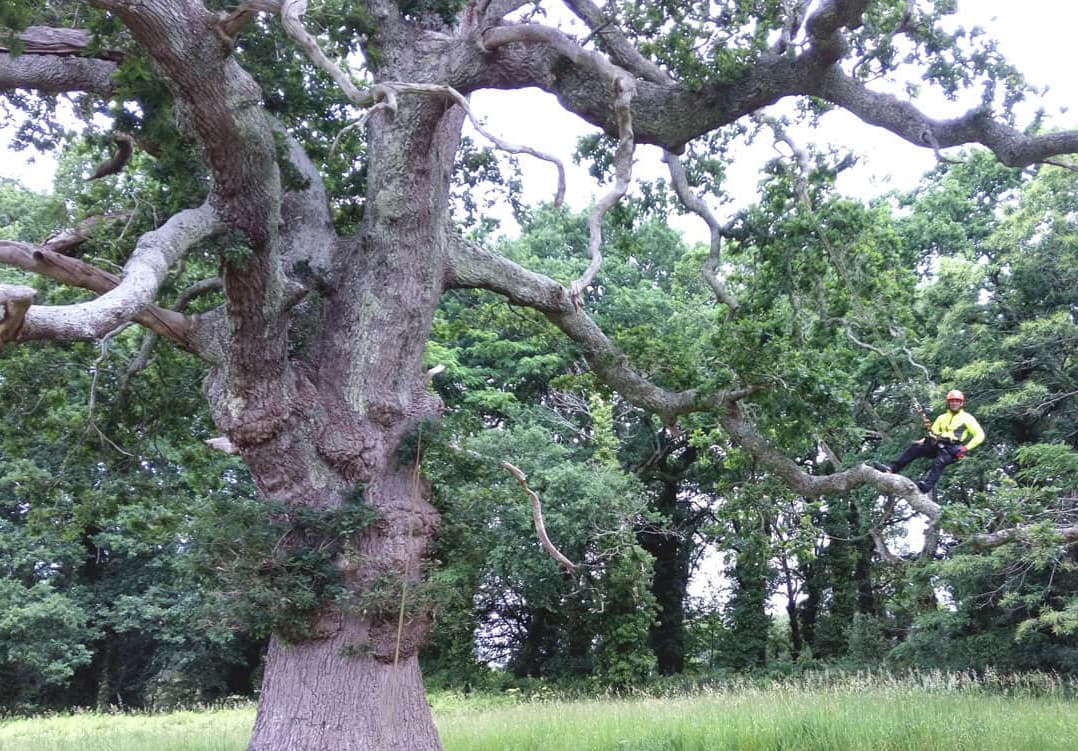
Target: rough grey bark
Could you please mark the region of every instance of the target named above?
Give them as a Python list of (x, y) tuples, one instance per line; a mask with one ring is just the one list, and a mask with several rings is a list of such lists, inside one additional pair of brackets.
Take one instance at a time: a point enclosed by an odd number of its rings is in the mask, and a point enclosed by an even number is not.
[[(455, 25), (408, 16), (391, 0), (362, 2), (374, 30), (358, 44), (371, 54), (370, 87), (345, 91), (351, 102), (371, 106), (366, 122), (367, 180), (363, 225), (354, 237), (336, 237), (319, 172), (293, 140), (287, 158), (310, 181), (307, 188), (288, 192), (281, 185), (273, 133), (282, 127), (262, 110), (259, 85), (232, 55), (237, 36), (258, 12), (282, 13), (292, 39), (317, 58), (301, 26), (305, 2), (250, 2), (227, 14), (212, 13), (196, 0), (95, 0), (90, 4), (115, 15), (162, 74), (190, 136), (200, 143), (214, 182), (204, 205), (179, 214), (145, 237), (119, 277), (40, 248), (0, 243), (0, 261), (101, 293), (101, 297), (71, 312), (34, 306), (25, 289), (0, 289), (5, 315), (0, 341), (97, 337), (123, 320), (136, 320), (212, 363), (205, 390), (216, 424), (247, 465), (261, 494), (297, 506), (334, 509), (359, 490), (380, 516), (358, 541), (359, 555), (341, 556), (336, 565), (356, 593), (368, 591), (388, 574), (413, 585), (439, 520), (413, 460), (395, 456), (402, 438), (441, 407), (428, 388), (421, 360), (437, 302), (448, 287), (483, 288), (540, 311), (580, 346), (595, 374), (631, 402), (671, 422), (700, 409), (715, 412), (730, 439), (802, 494), (842, 493), (866, 484), (900, 497), (934, 520), (941, 509), (906, 480), (861, 466), (827, 477), (812, 477), (763, 439), (737, 405), (760, 388), (750, 384), (720, 394), (660, 389), (634, 370), (567, 287), (465, 241), (451, 228), (448, 185), (465, 115), (457, 97), (485, 88), (537, 87), (556, 95), (564, 107), (626, 143), (653, 143), (675, 153), (687, 142), (788, 96), (821, 96), (924, 148), (981, 142), (1011, 165), (1078, 150), (1078, 132), (1030, 137), (993, 122), (979, 111), (946, 123), (864, 87), (839, 69), (868, 0), (824, 0), (807, 19), (790, 17), (783, 32), (789, 42), (804, 28), (804, 45), (778, 45), (733, 79), (687, 88), (647, 59), (587, 0), (567, 3), (592, 28), (603, 52), (597, 52), (554, 28), (503, 20), (506, 14), (527, 4), (516, 0), (470, 1)], [(294, 645), (273, 640), (250, 749), (269, 751), (376, 749), (394, 751), (440, 748), (424, 697), (416, 657), (430, 623), (422, 610), (343, 611), (327, 605), (316, 621), (318, 637)], [(41, 33), (32, 55), (0, 54), (0, 87), (109, 94), (116, 60), (81, 57), (83, 35)], [(222, 230), (242, 236), (249, 252), (220, 263), (226, 305), (199, 317), (153, 307), (164, 270), (203, 238)], [(290, 347), (289, 325), (299, 308), (320, 311), (301, 348)], [(348, 90), (352, 83), (329, 71)]]

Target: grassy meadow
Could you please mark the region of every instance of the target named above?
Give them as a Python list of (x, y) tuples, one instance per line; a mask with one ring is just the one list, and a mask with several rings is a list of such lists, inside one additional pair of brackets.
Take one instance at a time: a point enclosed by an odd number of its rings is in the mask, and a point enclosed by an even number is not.
[[(446, 751), (667, 751), (768, 750), (961, 751), (974, 749), (1048, 751), (1078, 749), (1078, 705), (1074, 686), (1045, 676), (975, 681), (967, 677), (937, 674), (897, 678), (882, 676), (800, 680), (757, 685), (748, 683), (698, 690), (689, 695), (567, 700), (552, 698), (434, 694), (430, 700)], [(253, 706), (160, 714), (81, 714), (0, 721), (0, 750), (14, 751), (243, 751), (253, 720)]]

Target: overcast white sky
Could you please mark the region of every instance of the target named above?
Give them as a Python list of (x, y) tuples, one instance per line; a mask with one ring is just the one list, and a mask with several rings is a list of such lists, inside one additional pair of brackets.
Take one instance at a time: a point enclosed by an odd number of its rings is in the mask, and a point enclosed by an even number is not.
[[(1078, 21), (1078, 4), (1068, 0), (960, 0), (955, 23), (967, 26), (980, 25), (999, 41), (1002, 50), (1034, 84), (1051, 87), (1043, 100), (1053, 124), (1078, 128), (1078, 112), (1060, 112), (1072, 104), (1078, 104), (1078, 82), (1067, 54), (1072, 48)], [(560, 156), (569, 170), (569, 202), (581, 209), (603, 188), (594, 185), (582, 170), (573, 170), (570, 157), (579, 136), (592, 130), (576, 117), (561, 110), (552, 97), (529, 91), (480, 93), (472, 100), (475, 110), (481, 113), (489, 130), (508, 141), (527, 144)], [(894, 188), (910, 188), (932, 165), (935, 156), (929, 151), (915, 148), (878, 129), (863, 124), (844, 112), (829, 113), (835, 140), (864, 154), (858, 168), (845, 174), (839, 188), (849, 194), (870, 195)], [(50, 158), (27, 151), (18, 153), (7, 150), (7, 135), (0, 130), (0, 147), (4, 152), (0, 175), (16, 178), (35, 190), (50, 190), (53, 170)], [(528, 170), (526, 194), (529, 199), (547, 200), (554, 195), (555, 179), (553, 167), (521, 156), (522, 165)], [(740, 172), (732, 172), (731, 178), (744, 183), (747, 192), (754, 188), (759, 160), (773, 156), (769, 149), (743, 162)], [(636, 174), (661, 175), (657, 148), (639, 147)], [(947, 117), (963, 111), (967, 106), (941, 103), (929, 113)]]
[[(1074, 31), (1078, 26), (1078, 4), (1068, 0), (958, 0), (959, 11), (949, 23), (967, 28), (978, 25), (999, 42), (1002, 53), (1024, 73), (1033, 85), (1050, 88), (1039, 104), (1046, 109), (1050, 122), (1060, 127), (1078, 127), (1078, 108), (1067, 114), (1066, 107), (1078, 104), (1078, 79), (1065, 53), (1074, 45)], [(509, 92), (480, 92), (473, 97), (473, 108), (482, 114), (488, 130), (514, 143), (525, 143), (561, 157), (569, 173), (568, 202), (580, 210), (605, 189), (592, 183), (584, 171), (572, 167), (570, 156), (580, 135), (595, 130), (575, 116), (561, 110), (552, 96), (529, 91)], [(842, 110), (825, 115), (829, 140), (862, 154), (857, 167), (842, 174), (838, 188), (846, 194), (865, 197), (896, 189), (910, 189), (933, 165), (935, 157), (931, 150), (919, 149), (882, 130), (863, 123)], [(751, 154), (746, 149), (739, 164), (728, 173), (731, 181), (751, 200), (760, 164), (776, 154), (763, 143)], [(521, 164), (529, 171), (525, 189), (527, 200), (549, 200), (553, 195), (557, 178), (553, 167), (521, 156)], [(665, 174), (655, 147), (639, 146), (635, 162), (634, 175), (660, 176)], [(967, 110), (974, 100), (951, 104), (942, 99), (924, 108), (931, 117), (953, 117)], [(695, 240), (707, 235), (700, 220), (687, 216), (677, 224)], [(1031, 104), (1023, 109), (1021, 124), (1029, 121), (1037, 107)]]

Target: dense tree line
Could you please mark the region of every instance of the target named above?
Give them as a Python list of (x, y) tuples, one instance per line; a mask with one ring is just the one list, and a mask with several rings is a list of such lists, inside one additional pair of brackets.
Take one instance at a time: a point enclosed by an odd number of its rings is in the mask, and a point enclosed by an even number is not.
[[(762, 202), (743, 211), (729, 224), (728, 262), (744, 303), (768, 312), (721, 349), (707, 338), (716, 313), (694, 268), (702, 254), (667, 227), (666, 205), (633, 203), (611, 216), (605, 277), (619, 293), (596, 287), (587, 302), (627, 352), (674, 387), (727, 369), (754, 369), (781, 386), (756, 418), (803, 442), (806, 464), (853, 463), (894, 451), (918, 432), (910, 398), (931, 402), (947, 384), (962, 384), (990, 435), (986, 449), (950, 470), (939, 490), (949, 528), (901, 556), (885, 546), (910, 536), (910, 516), (870, 491), (818, 499), (797, 496), (702, 420), (672, 432), (595, 381), (544, 319), (476, 291), (447, 296), (437, 317), (427, 360), (446, 367), (434, 383), (448, 411), (409, 447), (446, 481), (437, 499), (446, 517), (423, 596), (434, 602), (438, 631), (423, 657), (430, 679), (456, 688), (494, 686), (522, 678), (622, 687), (646, 684), (662, 675), (715, 677), (729, 670), (800, 670), (819, 665), (1075, 671), (1075, 550), (1054, 542), (1049, 527), (1035, 539), (985, 552), (960, 545), (960, 531), (1071, 517), (1078, 460), (1074, 432), (1076, 323), (1075, 178), (1059, 168), (1020, 173), (972, 152), (960, 165), (939, 167), (916, 192), (859, 204), (833, 194), (824, 164), (804, 215), (785, 225)], [(0, 621), (5, 706), (9, 711), (74, 706), (162, 706), (253, 693), (266, 640), (284, 600), (302, 613), (304, 597), (327, 584), (314, 565), (273, 556), (274, 536), (251, 536), (264, 513), (242, 465), (200, 445), (215, 432), (198, 400), (199, 365), (159, 347), (153, 359), (139, 360), (143, 339), (121, 331), (99, 346), (6, 349), (1, 390), (8, 428), (3, 446), (3, 610)], [(522, 215), (520, 239), (502, 239), (505, 255), (552, 275), (562, 274), (587, 240), (586, 217), (550, 208)], [(36, 241), (69, 223), (63, 206), (7, 183), (0, 199), (8, 239)], [(502, 462), (519, 465), (543, 503), (547, 531), (578, 569), (567, 573), (537, 544), (528, 497)], [(707, 551), (724, 559), (723, 595), (707, 603), (689, 597), (689, 583)], [(766, 187), (776, 202), (798, 201), (793, 180), (778, 172)], [(651, 343), (672, 336), (684, 346), (656, 352)], [(822, 243), (835, 252), (809, 257), (803, 251)]]

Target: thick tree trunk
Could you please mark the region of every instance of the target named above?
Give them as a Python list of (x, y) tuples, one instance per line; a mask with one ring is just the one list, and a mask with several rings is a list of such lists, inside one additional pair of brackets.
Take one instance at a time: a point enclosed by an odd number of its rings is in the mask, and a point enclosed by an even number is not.
[(441, 748), (426, 700), (417, 658), (413, 655), (396, 662), (385, 662), (374, 656), (350, 653), (354, 643), (362, 639), (371, 624), (352, 620), (333, 637), (286, 646), (275, 638), (270, 646), (256, 721), (249, 751), (354, 751), (378, 749), (388, 751), (433, 751)]
[[(336, 562), (355, 598), (343, 609), (328, 603), (315, 624), (316, 637), (290, 646), (275, 637), (269, 652), (250, 751), (422, 751), (441, 748), (426, 699), (416, 657), (430, 630), (428, 606), (416, 597), (421, 564), (438, 524), (429, 484), (419, 476), (417, 455), (401, 455), (401, 440), (416, 434), (423, 420), (440, 414), (441, 401), (429, 391), (422, 360), (433, 316), (444, 286), (449, 179), (463, 115), (434, 96), (402, 97), (394, 114), (376, 113), (369, 122), (368, 141), (371, 160), (363, 231), (357, 237), (338, 243), (333, 295), (323, 300), (318, 332), (281, 382), (242, 395), (248, 418), (220, 415), (217, 422), (240, 439), (243, 457), (262, 494), (300, 507), (335, 508), (358, 494), (378, 517)], [(284, 422), (284, 431), (267, 439), (262, 426)], [(258, 428), (255, 441), (242, 445), (250, 427)]]
[[(317, 637), (290, 645), (275, 636), (268, 651), (256, 722), (249, 747), (250, 751), (427, 751), (441, 748), (426, 699), (416, 654), (427, 637), (429, 625), (425, 604), (413, 605), (410, 598), (419, 578), (420, 563), (435, 529), (438, 516), (428, 502), (430, 486), (420, 480), (412, 467), (393, 467), (372, 481), (363, 499), (379, 512), (379, 519), (361, 535), (358, 557), (342, 556), (338, 563), (360, 600), (344, 611), (328, 607), (316, 624)], [(404, 589), (390, 589), (391, 598), (379, 591), (388, 575), (402, 582)], [(388, 604), (363, 605), (363, 596), (378, 593), (374, 601)]]

